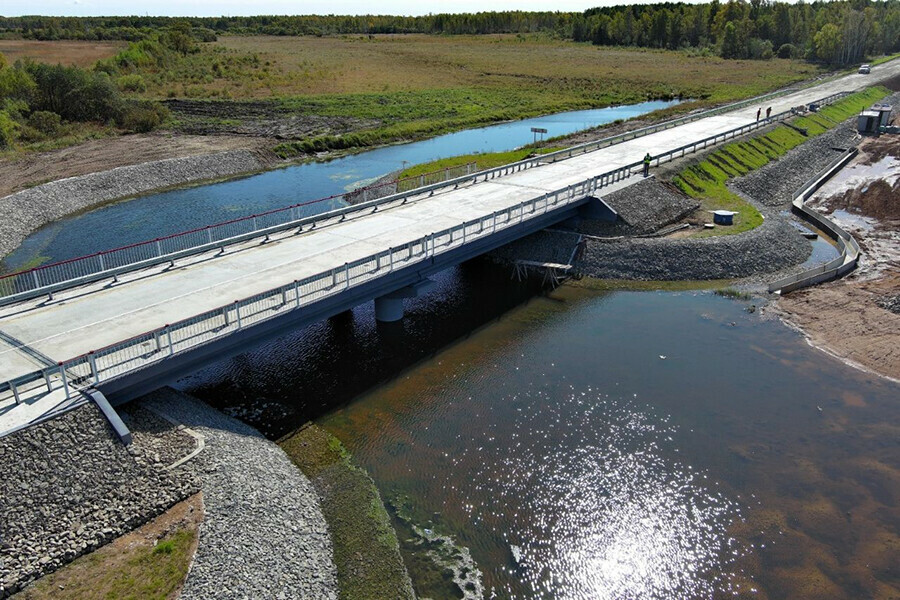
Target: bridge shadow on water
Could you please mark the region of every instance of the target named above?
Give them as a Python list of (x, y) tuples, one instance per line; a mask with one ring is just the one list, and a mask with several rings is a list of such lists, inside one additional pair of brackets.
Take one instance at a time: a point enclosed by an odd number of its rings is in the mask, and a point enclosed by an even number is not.
[(505, 313), (543, 293), (540, 275), (520, 282), (511, 277), (511, 267), (497, 265), (480, 257), (435, 275), (436, 288), (420, 298), (406, 300), (406, 315), (396, 323), (380, 323), (375, 320), (373, 303), (369, 302), (332, 318), (301, 329), (285, 332), (282, 336), (248, 348), (240, 355), (215, 363), (179, 381), (177, 387), (254, 426), (270, 439), (277, 439), (293, 431), (305, 423), (347, 403), (379, 384), (397, 377), (418, 362), (431, 356), (453, 342), (502, 317)]

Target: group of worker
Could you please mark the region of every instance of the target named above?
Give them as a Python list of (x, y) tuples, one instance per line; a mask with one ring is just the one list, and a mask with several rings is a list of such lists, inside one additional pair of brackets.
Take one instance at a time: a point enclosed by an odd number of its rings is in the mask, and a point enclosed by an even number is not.
[[(649, 174), (649, 170), (652, 162), (652, 157), (648, 151), (643, 160), (643, 176), (648, 178)], [(770, 119), (772, 110), (771, 106), (766, 108), (766, 120)], [(757, 122), (760, 120), (762, 112), (762, 108), (760, 107), (757, 112), (756, 117)]]

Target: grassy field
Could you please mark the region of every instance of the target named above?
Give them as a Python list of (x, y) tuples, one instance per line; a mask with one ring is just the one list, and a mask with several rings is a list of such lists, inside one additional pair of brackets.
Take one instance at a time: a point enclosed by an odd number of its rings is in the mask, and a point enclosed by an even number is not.
[(720, 227), (694, 234), (698, 237), (735, 234), (750, 230), (762, 224), (763, 219), (758, 210), (729, 189), (726, 184), (728, 180), (744, 175), (776, 159), (808, 139), (827, 131), (889, 93), (886, 88), (878, 86), (851, 95), (817, 113), (791, 120), (791, 124), (798, 128), (806, 130), (807, 136), (783, 124), (766, 133), (747, 140), (730, 143), (710, 154), (701, 162), (685, 169), (673, 178), (673, 183), (687, 194), (700, 200), (702, 211), (723, 209), (737, 212), (733, 227)]
[(127, 45), (127, 42), (109, 41), (94, 41), (90, 42), (78, 41), (48, 41), (26, 40), (0, 40), (0, 51), (7, 59), (11, 63), (23, 58), (30, 58), (36, 61), (51, 64), (75, 65), (81, 67), (91, 67), (99, 60), (111, 57)]
[(399, 178), (413, 177), (423, 174), (430, 173), (475, 162), (477, 170), (483, 170), (523, 160), (535, 154), (543, 154), (562, 149), (557, 147), (550, 147), (541, 149), (525, 148), (506, 152), (488, 153), (479, 153), (456, 156), (413, 166), (401, 172)]
[[(278, 110), (274, 118), (324, 117), (337, 123), (317, 136), (301, 135), (274, 148), (283, 157), (317, 152), (363, 148), (399, 140), (417, 139), (478, 125), (564, 111), (676, 97), (697, 99), (676, 109), (681, 111), (762, 93), (818, 74), (819, 68), (805, 62), (785, 60), (745, 61), (696, 56), (680, 51), (601, 47), (538, 35), (432, 36), (428, 34), (316, 37), (224, 36), (215, 42), (198, 44), (198, 52), (172, 55), (161, 67), (152, 61), (139, 61), (113, 77), (120, 82), (138, 75), (126, 94), (145, 99), (186, 98), (221, 100), (204, 118), (217, 125), (244, 118), (238, 109), (230, 110), (228, 100), (275, 99)], [(104, 43), (5, 41), (0, 48), (11, 60), (27, 54), (51, 62), (58, 60), (84, 63), (111, 55), (119, 46)], [(174, 127), (181, 126), (176, 113)]]

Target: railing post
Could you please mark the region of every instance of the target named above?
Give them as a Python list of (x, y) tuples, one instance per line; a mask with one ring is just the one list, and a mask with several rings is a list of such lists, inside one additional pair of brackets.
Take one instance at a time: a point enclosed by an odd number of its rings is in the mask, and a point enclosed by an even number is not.
[(88, 358), (90, 366), (93, 379), (95, 383), (99, 382), (99, 378), (96, 363), (94, 352), (92, 349), (88, 354)]
[(14, 381), (10, 380), (9, 383), (10, 389), (13, 393), (14, 401), (16, 405), (20, 404), (20, 399), (17, 387)]
[(350, 287), (350, 278), (349, 267), (349, 263), (345, 263), (345, 270), (344, 268), (345, 276), (345, 289)]
[(32, 270), (32, 271), (35, 288), (41, 288), (38, 276), (38, 273), (36, 269)]
[(103, 253), (99, 253), (98, 256), (100, 268), (100, 271), (104, 271), (105, 269), (104, 257)]
[(236, 314), (237, 328), (240, 330), (242, 327), (242, 320), (240, 312), (240, 301), (234, 301), (234, 306)]
[(157, 257), (158, 257), (162, 256), (161, 243), (159, 239), (157, 239), (156, 242), (157, 253)]
[(393, 247), (390, 247), (388, 251), (389, 253), (389, 272), (393, 272), (394, 262), (394, 251)]
[(294, 279), (295, 303), (296, 307), (299, 308), (300, 306), (300, 296), (299, 281)]
[(208, 243), (212, 243), (213, 240), (212, 235), (212, 231), (211, 227), (208, 226), (207, 228), (208, 238)]
[(166, 343), (169, 344), (169, 356), (175, 355), (175, 346), (172, 345), (172, 331), (169, 327), (168, 323), (165, 324), (167, 325), (163, 328), (166, 333)]
[(70, 399), (70, 393), (66, 375), (63, 362), (59, 362), (58, 365), (60, 375), (63, 386), (66, 399)]

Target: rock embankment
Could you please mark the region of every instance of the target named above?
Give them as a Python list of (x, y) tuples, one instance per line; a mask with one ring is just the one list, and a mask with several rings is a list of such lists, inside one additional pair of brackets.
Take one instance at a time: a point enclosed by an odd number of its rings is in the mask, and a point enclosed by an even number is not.
[(619, 219), (613, 224), (590, 220), (582, 221), (577, 228), (579, 232), (604, 237), (627, 235), (642, 235), (657, 231), (667, 225), (677, 222), (690, 214), (701, 205), (698, 201), (685, 195), (670, 185), (653, 177), (641, 180), (637, 183), (607, 195), (600, 192), (603, 199), (618, 215)]
[(809, 140), (787, 152), (784, 156), (734, 181), (730, 186), (750, 196), (758, 202), (766, 206), (781, 207), (790, 203), (796, 190), (824, 169), (845, 150), (858, 144), (861, 138), (855, 129), (855, 122), (845, 122), (831, 130)]
[(637, 238), (605, 242), (588, 239), (583, 255), (575, 265), (582, 274), (599, 278), (641, 280), (706, 280), (745, 277), (761, 273), (768, 273), (803, 261), (810, 254), (810, 245), (790, 223), (780, 219), (770, 219), (755, 229), (743, 234), (694, 239)]
[(50, 182), (0, 198), (0, 212), (4, 217), (0, 222), (0, 257), (10, 253), (33, 231), (65, 216), (116, 200), (146, 193), (155, 190), (197, 182), (224, 178), (265, 169), (270, 161), (259, 153), (249, 150), (234, 150), (214, 154), (154, 161), (132, 166), (119, 167), (111, 170)]
[(201, 482), (206, 514), (200, 529), (197, 553), (181, 593), (181, 599), (294, 598), (337, 599), (338, 591), (331, 539), (312, 484), (277, 445), (269, 441), (253, 428), (221, 413), (190, 396), (165, 388), (148, 395), (141, 401), (144, 406), (171, 417), (205, 438), (205, 449), (196, 457), (176, 468), (194, 474)]
[(159, 468), (157, 457), (137, 441), (126, 449), (94, 404), (87, 404), (56, 418), (0, 438), (0, 507), (0, 599), (16, 591), (29, 582), (141, 525), (198, 490), (197, 482), (190, 474), (169, 472)]

